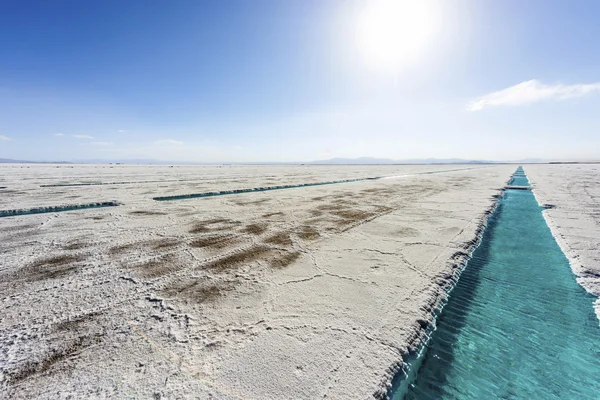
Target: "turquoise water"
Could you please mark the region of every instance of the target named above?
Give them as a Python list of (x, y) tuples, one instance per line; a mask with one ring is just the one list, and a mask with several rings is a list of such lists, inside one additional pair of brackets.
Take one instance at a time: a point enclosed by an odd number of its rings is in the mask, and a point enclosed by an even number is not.
[(530, 186), (530, 184), (527, 177), (523, 175), (519, 175), (515, 174), (511, 179), (509, 182), (509, 185), (518, 186)]
[(528, 180), (522, 167), (518, 167), (518, 168), (511, 178), (510, 182), (509, 180), (509, 185), (516, 186), (530, 186), (530, 184)]
[[(567, 261), (554, 239), (542, 216), (541, 209), (531, 191), (507, 190), (496, 211), (489, 221), (480, 245), (474, 253), (437, 321), (437, 326), (422, 358), (412, 366), (419, 368), (414, 381), (409, 385), (400, 380), (395, 382), (390, 396), (395, 399), (600, 399), (600, 324), (592, 309), (594, 298), (578, 285)], [(401, 384), (408, 387), (406, 394)]]
[(61, 212), (86, 209), (91, 209), (109, 207), (119, 206), (119, 203), (115, 202), (103, 202), (101, 203), (84, 204), (78, 205), (58, 206), (42, 207), (27, 209), (4, 210), (0, 210), (0, 218), (5, 217), (36, 214)]

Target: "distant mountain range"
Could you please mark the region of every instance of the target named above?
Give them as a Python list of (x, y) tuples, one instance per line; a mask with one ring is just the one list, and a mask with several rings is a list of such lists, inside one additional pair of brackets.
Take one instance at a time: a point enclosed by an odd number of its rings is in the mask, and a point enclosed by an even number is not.
[(292, 162), (288, 163), (278, 162), (255, 162), (241, 163), (237, 162), (207, 163), (183, 162), (165, 161), (150, 159), (135, 159), (101, 160), (96, 159), (88, 160), (76, 160), (72, 162), (62, 161), (33, 161), (9, 159), (0, 158), (0, 163), (20, 163), (43, 164), (143, 164), (166, 165), (182, 165), (205, 164), (305, 164), (338, 165), (350, 164), (355, 165), (375, 165), (382, 164), (386, 165), (397, 164), (484, 164), (507, 163), (541, 163), (548, 162), (548, 160), (534, 158), (506, 161), (477, 160), (461, 159), (456, 158), (446, 159), (429, 158), (423, 159), (414, 159), (396, 160), (384, 158), (364, 157), (358, 158), (334, 158), (326, 160), (322, 160), (306, 162)]
[(494, 161), (480, 160), (450, 159), (438, 159), (434, 158), (422, 159), (416, 159), (396, 160), (384, 158), (361, 157), (359, 158), (336, 158), (309, 162), (308, 164), (387, 164), (483, 164), (494, 163)]
[(329, 165), (334, 164), (338, 165), (341, 164), (420, 164), (485, 164), (508, 163), (537, 163), (548, 162), (546, 160), (535, 158), (507, 161), (477, 160), (461, 159), (456, 158), (446, 159), (429, 158), (423, 159), (412, 159), (396, 160), (384, 158), (361, 157), (359, 158), (335, 158), (327, 160), (314, 161), (306, 164), (325, 164)]
[(11, 163), (38, 164), (71, 164), (70, 162), (64, 161), (34, 161), (22, 160), (10, 159), (0, 158), (0, 163)]

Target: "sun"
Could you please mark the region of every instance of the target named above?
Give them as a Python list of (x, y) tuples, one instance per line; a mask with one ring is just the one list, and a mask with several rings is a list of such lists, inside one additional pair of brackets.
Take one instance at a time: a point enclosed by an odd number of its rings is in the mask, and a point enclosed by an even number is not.
[(358, 15), (356, 38), (358, 49), (368, 67), (374, 71), (393, 74), (397, 74), (407, 67), (413, 67), (419, 64), (430, 47), (439, 29), (438, 9), (435, 5), (434, 0), (367, 0)]

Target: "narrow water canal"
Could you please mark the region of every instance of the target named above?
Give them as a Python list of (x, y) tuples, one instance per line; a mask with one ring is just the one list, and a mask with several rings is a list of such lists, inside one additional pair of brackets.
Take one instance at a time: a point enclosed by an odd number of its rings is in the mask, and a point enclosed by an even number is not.
[[(508, 189), (505, 193), (496, 211), (489, 221), (480, 245), (475, 251), (437, 321), (437, 327), (423, 355), (412, 367), (418, 369), (412, 382), (398, 377), (390, 394), (395, 399), (600, 399), (600, 325), (593, 309), (594, 298), (578, 285), (567, 260), (555, 241), (542, 215), (542, 210), (531, 191)], [(530, 184), (519, 169), (514, 177), (518, 181), (512, 184), (522, 186)]]
[(0, 218), (5, 217), (10, 217), (14, 216), (27, 215), (47, 213), (53, 213), (86, 209), (90, 209), (119, 206), (119, 203), (113, 201), (109, 202), (104, 202), (87, 204), (56, 206), (41, 207), (26, 209), (0, 210)]

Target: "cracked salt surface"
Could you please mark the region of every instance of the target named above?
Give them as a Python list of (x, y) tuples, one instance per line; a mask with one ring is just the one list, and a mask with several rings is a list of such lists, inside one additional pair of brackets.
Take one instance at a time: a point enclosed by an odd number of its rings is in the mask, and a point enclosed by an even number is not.
[[(0, 325), (0, 395), (13, 398), (152, 397), (240, 398), (249, 399), (302, 398), (364, 398), (383, 395), (403, 356), (422, 339), (424, 322), (443, 297), (444, 288), (494, 200), (514, 167), (501, 165), (452, 171), (443, 166), (183, 166), (171, 168), (155, 166), (32, 166), (25, 168), (10, 165), (1, 167), (11, 192), (0, 197), (1, 209), (62, 205), (72, 201), (83, 205), (109, 195), (123, 206), (0, 219), (0, 298), (3, 309)], [(395, 175), (415, 175), (402, 178), (197, 199), (181, 202), (157, 202), (150, 199), (165, 193), (213, 192), (245, 187), (274, 186)], [(40, 183), (107, 182), (186, 179), (195, 175), (212, 179), (200, 182), (139, 183), (128, 185), (39, 188)]]

